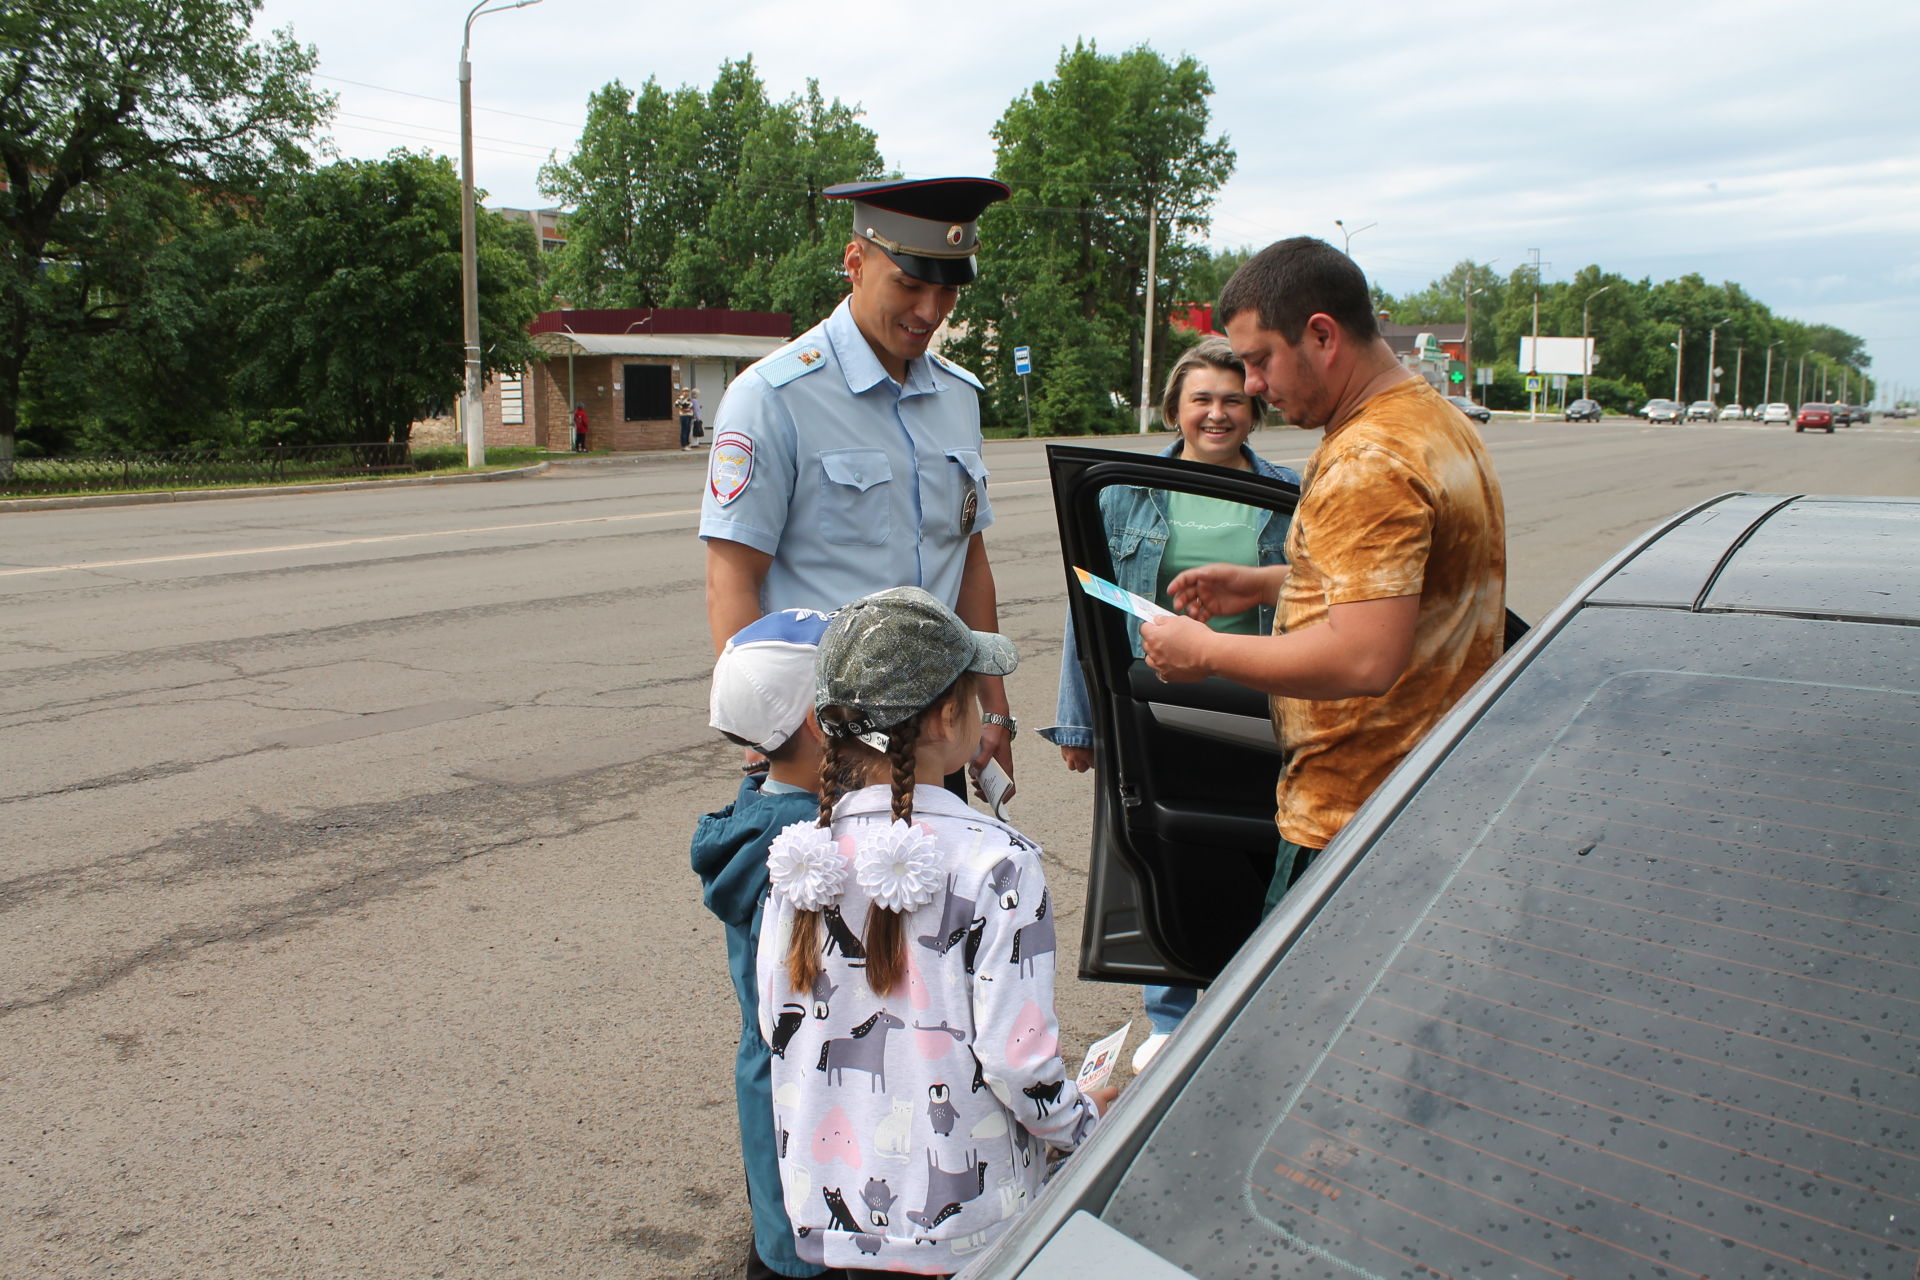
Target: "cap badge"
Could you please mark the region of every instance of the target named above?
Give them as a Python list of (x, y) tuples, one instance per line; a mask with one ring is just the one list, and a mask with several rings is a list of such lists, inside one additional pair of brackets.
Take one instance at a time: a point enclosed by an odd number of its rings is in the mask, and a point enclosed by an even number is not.
[(958, 247), (962, 243), (965, 234), (963, 226), (955, 224), (949, 227), (946, 236), (947, 243), (953, 247)]

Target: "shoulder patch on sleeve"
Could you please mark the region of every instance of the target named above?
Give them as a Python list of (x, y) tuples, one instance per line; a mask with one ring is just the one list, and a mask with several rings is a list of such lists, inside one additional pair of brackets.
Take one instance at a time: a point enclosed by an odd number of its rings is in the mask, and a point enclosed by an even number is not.
[(709, 492), (721, 507), (729, 505), (745, 491), (752, 477), (753, 465), (753, 441), (743, 433), (726, 430), (717, 437), (710, 453), (709, 472)]
[(931, 360), (941, 368), (978, 390), (985, 391), (982, 383), (972, 372), (936, 353), (929, 353)]
[(771, 387), (780, 387), (824, 366), (829, 360), (828, 349), (824, 343), (806, 340), (794, 344), (765, 358), (754, 369)]

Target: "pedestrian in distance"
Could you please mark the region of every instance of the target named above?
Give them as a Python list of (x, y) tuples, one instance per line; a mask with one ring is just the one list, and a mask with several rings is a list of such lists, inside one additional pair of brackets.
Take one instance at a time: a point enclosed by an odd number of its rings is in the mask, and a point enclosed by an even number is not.
[[(1009, 189), (987, 178), (942, 178), (837, 185), (822, 193), (849, 206), (853, 231), (841, 258), (851, 291), (830, 316), (735, 378), (718, 407), (699, 530), (707, 549), (706, 579), (710, 631), (714, 646), (766, 611), (795, 607), (829, 610), (874, 591), (905, 584), (924, 588), (978, 631), (997, 630), (997, 600), (983, 534), (993, 520), (981, 447), (977, 378), (930, 351), (931, 340), (976, 272), (977, 218)], [(984, 725), (972, 766), (996, 760), (1011, 777), (1014, 723), (998, 676), (979, 680)]]
[(864, 596), (838, 612), (820, 642), (813, 707), (826, 742), (817, 816), (784, 829), (773, 839), (767, 864), (771, 886), (757, 959), (761, 1030), (772, 1052), (772, 1098), (785, 1202), (801, 1259), (858, 1274), (947, 1275), (999, 1235), (1040, 1191), (1048, 1147), (1071, 1151), (1090, 1134), (1116, 1090), (1079, 1091), (1061, 1059), (1054, 1006), (1055, 915), (1038, 847), (1005, 822), (974, 811), (939, 784), (973, 753), (979, 731), (978, 682), (1012, 672), (1018, 655), (1005, 637), (972, 631), (938, 599), (914, 586)]
[(691, 846), (692, 867), (701, 880), (705, 906), (723, 922), (731, 977), (743, 1019), (733, 1068), (741, 1147), (748, 1189), (752, 1236), (743, 1276), (748, 1280), (772, 1277), (835, 1277), (839, 1274), (800, 1260), (781, 1194), (769, 1079), (772, 1054), (760, 1031), (754, 967), (768, 883), (768, 843), (783, 827), (818, 816), (817, 786), (822, 752), (821, 739), (811, 715), (815, 656), (829, 618), (811, 610), (785, 610), (760, 618), (729, 639), (714, 667), (710, 698), (710, 724), (731, 741), (764, 756), (764, 770), (745, 777), (732, 804), (700, 818)]
[[(1115, 485), (1101, 490), (1100, 501), (1115, 582), (1128, 590), (1171, 608), (1165, 588), (1183, 569), (1220, 560), (1253, 565), (1283, 564), (1288, 517), (1263, 508), (1147, 487)], [(1259, 457), (1246, 442), (1263, 413), (1261, 402), (1245, 390), (1245, 368), (1224, 338), (1208, 336), (1184, 353), (1169, 372), (1162, 398), (1162, 416), (1180, 435), (1160, 455), (1255, 473), (1299, 487), (1299, 473)], [(1058, 747), (1068, 768), (1079, 773), (1094, 767), (1093, 717), (1070, 613), (1065, 622), (1055, 724), (1039, 732)], [(1198, 993), (1194, 987), (1147, 985), (1142, 992), (1151, 1032), (1132, 1056), (1133, 1069), (1142, 1071), (1195, 1004)], [(1263, 606), (1237, 615), (1212, 617), (1207, 623), (1214, 631), (1264, 635), (1271, 628), (1272, 607)], [(1126, 619), (1135, 655), (1140, 656), (1138, 619)]]
[[(1441, 395), (1401, 366), (1379, 333), (1365, 279), (1349, 257), (1315, 238), (1297, 237), (1268, 246), (1242, 266), (1224, 287), (1215, 312), (1247, 370), (1246, 386), (1299, 428), (1325, 432), (1304, 470), (1303, 493), (1286, 540), (1287, 564), (1263, 566), (1218, 563), (1187, 569), (1167, 584), (1174, 607), (1189, 616), (1158, 619), (1140, 629), (1146, 658), (1160, 678), (1174, 682), (1220, 676), (1269, 693), (1287, 762), (1278, 785), (1279, 858), (1265, 901), (1268, 911), (1386, 775), (1499, 656), (1504, 646), (1506, 553), (1501, 489), (1478, 430)], [(1233, 635), (1212, 631), (1204, 620), (1263, 607), (1277, 608), (1273, 635)]]
[(575, 404), (571, 417), (573, 433), (572, 451), (584, 452), (588, 450), (589, 418), (583, 402)]
[(692, 434), (694, 419), (693, 402), (689, 388), (683, 387), (678, 388), (675, 402), (675, 410), (678, 418), (680, 447), (684, 452), (694, 447)]

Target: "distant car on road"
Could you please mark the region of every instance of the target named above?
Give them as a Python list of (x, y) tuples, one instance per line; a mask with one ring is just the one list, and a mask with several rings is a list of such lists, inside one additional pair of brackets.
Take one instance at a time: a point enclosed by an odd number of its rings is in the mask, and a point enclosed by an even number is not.
[(1829, 402), (1835, 426), (1850, 426), (1853, 420), (1851, 408), (1843, 402)]
[(1484, 424), (1489, 423), (1491, 415), (1489, 410), (1464, 396), (1456, 395), (1450, 395), (1445, 397), (1470, 418)]
[(1858, 405), (1852, 407), (1852, 418), (1854, 423), (1865, 424), (1872, 422), (1872, 413), (1870, 407), (1863, 405)]
[(1576, 421), (1599, 422), (1602, 415), (1601, 407), (1596, 401), (1584, 398), (1575, 400), (1568, 404), (1564, 412), (1565, 421)]
[(1790, 405), (1782, 402), (1772, 402), (1757, 411), (1756, 416), (1765, 423), (1786, 425), (1793, 421), (1795, 415)]
[(1644, 411), (1644, 416), (1649, 423), (1679, 423), (1684, 419), (1686, 411), (1684, 406), (1675, 400), (1657, 399), (1649, 402)]
[(1731, 403), (1721, 409), (1718, 416), (1720, 421), (1732, 421), (1745, 420), (1747, 412), (1743, 406), (1737, 403)]
[(1715, 407), (1712, 401), (1703, 400), (1694, 402), (1687, 408), (1686, 415), (1687, 421), (1711, 421), (1715, 416)]
[[(1270, 781), (1279, 764), (1264, 698), (1223, 680), (1164, 684), (1131, 651), (1124, 614), (1077, 592), (1071, 603), (1095, 716), (1093, 849), (1079, 955), (1082, 972), (1146, 982), (1213, 980), (1204, 1000), (1042, 1193), (966, 1272), (970, 1280), (1208, 1280), (1391, 1276), (1911, 1278), (1915, 1011), (1913, 925), (1920, 912), (1913, 837), (1920, 820), (1920, 499), (1731, 494), (1660, 523), (1526, 634), (1394, 770), (1262, 924), (1223, 926), (1273, 858)], [(1100, 486), (1212, 487), (1214, 469), (1083, 449), (1077, 492), (1056, 488), (1067, 565), (1105, 563)], [(1240, 501), (1286, 509), (1247, 473), (1223, 470)]]
[(1834, 406), (1821, 402), (1809, 402), (1801, 405), (1795, 420), (1796, 433), (1808, 430), (1824, 429), (1828, 434), (1833, 434), (1836, 424)]

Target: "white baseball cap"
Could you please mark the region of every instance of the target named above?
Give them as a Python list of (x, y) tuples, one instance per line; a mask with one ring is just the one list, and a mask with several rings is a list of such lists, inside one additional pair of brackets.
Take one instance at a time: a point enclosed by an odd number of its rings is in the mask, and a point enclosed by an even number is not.
[(792, 737), (814, 703), (816, 650), (831, 621), (830, 615), (811, 610), (791, 609), (770, 613), (743, 628), (728, 640), (714, 667), (710, 698), (710, 726), (770, 755)]

